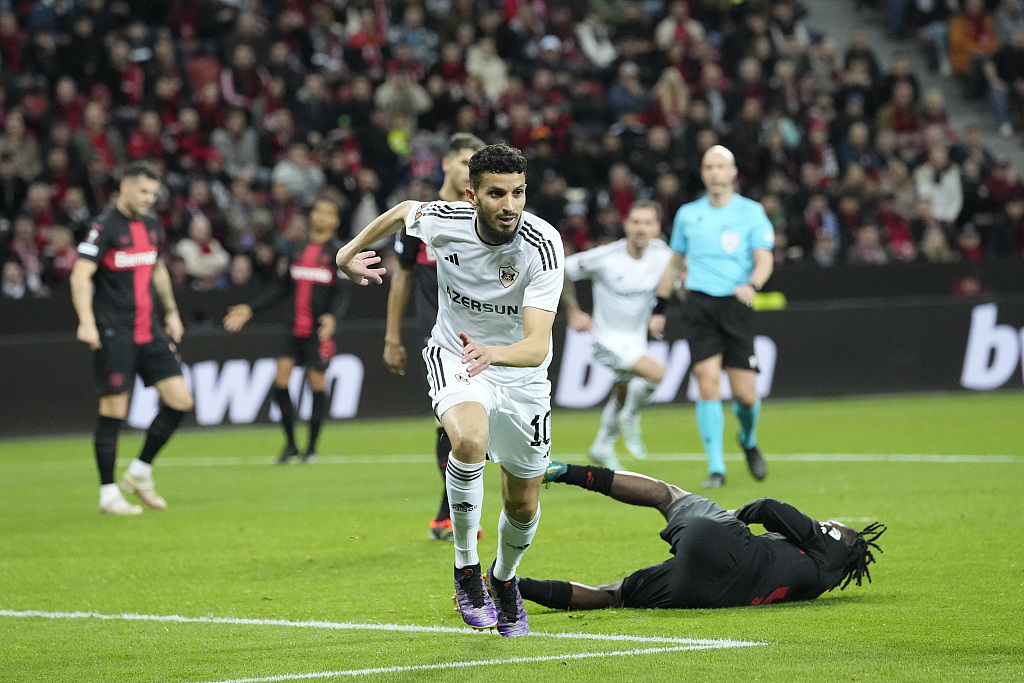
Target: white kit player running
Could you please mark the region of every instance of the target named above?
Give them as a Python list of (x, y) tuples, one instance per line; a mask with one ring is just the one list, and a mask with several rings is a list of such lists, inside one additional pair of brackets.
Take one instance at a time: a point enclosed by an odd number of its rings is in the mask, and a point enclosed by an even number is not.
[[(660, 209), (656, 203), (644, 200), (633, 203), (624, 225), (625, 238), (566, 258), (566, 280), (561, 298), (567, 310), (569, 325), (578, 332), (590, 331), (593, 358), (615, 372), (615, 384), (602, 413), (600, 428), (589, 452), (591, 460), (611, 469), (622, 469), (614, 449), (620, 431), (628, 451), (640, 460), (647, 455), (639, 424), (639, 412), (650, 403), (651, 396), (665, 374), (664, 366), (648, 354), (647, 341), (648, 324), (655, 304), (655, 292), (673, 252), (658, 236), (660, 229)], [(577, 300), (574, 281), (591, 279), (593, 287), (593, 317), (582, 311)]]
[[(471, 156), (468, 202), (403, 202), (376, 219), (338, 252), (337, 264), (356, 284), (381, 283), (384, 272), (375, 253), (359, 251), (402, 228), (434, 250), (438, 266), (439, 313), (424, 353), (433, 408), (453, 443), (446, 476), (454, 533), (456, 598), (466, 624), (481, 629), (495, 627), (503, 637), (528, 634), (528, 620), (516, 582), (516, 568), (535, 535), (540, 515), (539, 492), (550, 457), (550, 383), (546, 375), (551, 356), (551, 330), (562, 287), (564, 268), (563, 248), (558, 232), (544, 220), (524, 211), (526, 159), (519, 150), (501, 144), (488, 146)], [(499, 519), (497, 556), (484, 580), (477, 551), (477, 533), (484, 495), (483, 474), (486, 456), (501, 466), (503, 508)]]

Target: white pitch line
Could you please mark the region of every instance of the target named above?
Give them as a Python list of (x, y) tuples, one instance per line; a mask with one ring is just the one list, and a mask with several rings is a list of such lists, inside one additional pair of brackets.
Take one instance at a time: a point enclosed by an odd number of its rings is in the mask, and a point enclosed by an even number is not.
[[(374, 668), (293, 674), (211, 681), (204, 683), (275, 683), (284, 681), (322, 679), (346, 676), (350, 677), (388, 673), (466, 668), (470, 667), (555, 661), (664, 653), (695, 650), (715, 649), (715, 646), (699, 645), (640, 649), (607, 652), (507, 658), (503, 659), (482, 660)], [(753, 642), (745, 645), (721, 646), (717, 647), (742, 647), (755, 645)]]
[[(0, 609), (0, 617), (57, 619), (84, 619), (186, 623), (198, 623), (240, 625), (274, 626), (336, 630), (367, 630), (422, 633), (451, 633), (477, 636), (488, 635), (467, 627), (429, 626), (398, 624), (335, 622), (315, 620), (301, 621), (274, 619), (203, 616), (193, 617), (178, 615), (158, 615), (131, 613), (109, 614), (87, 611), (66, 612), (62, 611), (18, 610)], [(591, 634), (575, 632), (531, 632), (528, 636), (563, 639), (674, 644), (690, 647), (725, 648), (755, 646), (763, 643), (726, 639), (701, 639), (658, 636), (641, 636), (617, 634)]]
[[(792, 454), (770, 454), (767, 459), (772, 462), (896, 462), (900, 463), (989, 464), (1024, 463), (1024, 457), (1011, 455), (927, 454), (796, 453)], [(266, 458), (238, 456), (182, 457), (169, 456), (160, 459), (160, 467), (202, 467), (267, 466), (276, 464), (276, 458)], [(344, 465), (433, 464), (436, 460), (433, 455), (408, 455), (360, 454), (356, 455), (326, 455), (318, 457), (318, 464)], [(706, 456), (702, 453), (649, 453), (646, 459), (654, 461), (705, 462)], [(52, 469), (68, 467), (69, 462), (32, 462), (16, 461), (2, 465)], [(588, 461), (585, 454), (564, 453), (555, 455), (556, 459), (574, 463)], [(743, 457), (736, 455), (728, 455), (724, 458), (729, 461), (742, 461)]]

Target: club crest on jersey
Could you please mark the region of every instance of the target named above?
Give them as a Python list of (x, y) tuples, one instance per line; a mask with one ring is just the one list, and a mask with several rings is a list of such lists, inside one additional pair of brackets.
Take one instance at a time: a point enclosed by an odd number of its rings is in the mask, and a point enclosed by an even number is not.
[(740, 244), (740, 236), (738, 233), (730, 232), (723, 232), (720, 239), (722, 248), (726, 253), (731, 254), (737, 250)]
[(513, 284), (519, 275), (519, 271), (513, 266), (516, 264), (509, 263), (499, 267), (499, 281), (503, 287), (508, 288)]
[(429, 203), (423, 203), (418, 207), (414, 217), (414, 221), (418, 221), (423, 215), (423, 213), (427, 206), (429, 206)]

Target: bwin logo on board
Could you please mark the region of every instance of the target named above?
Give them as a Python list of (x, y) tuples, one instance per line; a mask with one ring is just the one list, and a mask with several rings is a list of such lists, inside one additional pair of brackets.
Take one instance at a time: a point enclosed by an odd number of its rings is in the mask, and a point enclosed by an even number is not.
[(968, 389), (981, 390), (989, 390), (999, 388), (1008, 382), (1019, 365), (1024, 352), (1024, 328), (1019, 330), (1009, 325), (998, 323), (998, 305), (993, 303), (976, 306), (972, 311), (971, 324), (965, 351), (964, 362), (961, 375), (961, 386)]

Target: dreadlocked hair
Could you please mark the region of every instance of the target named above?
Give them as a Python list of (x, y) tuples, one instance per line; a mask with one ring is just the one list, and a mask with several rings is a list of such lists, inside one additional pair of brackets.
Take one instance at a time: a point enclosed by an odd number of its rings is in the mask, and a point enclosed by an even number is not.
[(850, 547), (848, 559), (844, 567), (844, 574), (841, 580), (840, 590), (844, 589), (854, 580), (857, 586), (861, 586), (862, 579), (866, 577), (870, 584), (871, 580), (868, 565), (876, 561), (872, 549), (873, 548), (881, 554), (882, 550), (875, 541), (886, 531), (887, 526), (876, 521), (859, 532), (855, 532), (855, 539)]

